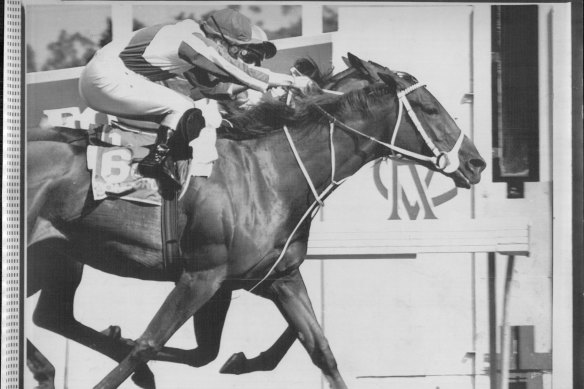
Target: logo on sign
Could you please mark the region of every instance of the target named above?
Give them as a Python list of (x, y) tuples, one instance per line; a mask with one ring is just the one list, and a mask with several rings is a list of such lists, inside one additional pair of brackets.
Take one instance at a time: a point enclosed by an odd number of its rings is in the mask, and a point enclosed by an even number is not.
[[(437, 182), (435, 172), (425, 168), (418, 167), (414, 164), (408, 162), (394, 161), (388, 161), (387, 163), (377, 162), (374, 166), (374, 179), (376, 187), (383, 196), (390, 201), (390, 213), (389, 220), (396, 220), (407, 219), (411, 220), (426, 219), (437, 219), (436, 208), (454, 198), (457, 194), (457, 189), (451, 181), (446, 185)], [(385, 185), (384, 181), (389, 183)]]
[[(50, 109), (43, 110), (44, 117), (41, 123), (41, 127), (45, 125), (52, 126), (60, 126), (76, 128), (87, 128), (91, 125), (103, 121), (98, 119), (98, 115), (104, 115), (90, 108), (85, 108), (82, 112), (79, 107), (64, 107), (66, 108)], [(107, 122), (109, 122), (116, 117), (110, 115), (107, 115)]]

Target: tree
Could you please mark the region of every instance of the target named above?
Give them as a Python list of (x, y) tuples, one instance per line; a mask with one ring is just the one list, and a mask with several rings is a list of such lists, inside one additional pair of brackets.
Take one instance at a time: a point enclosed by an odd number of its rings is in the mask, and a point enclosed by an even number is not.
[(185, 19), (197, 20), (196, 16), (194, 12), (187, 14), (183, 11), (182, 10), (179, 14), (174, 17), (174, 20), (178, 21), (187, 20)]
[[(265, 30), (266, 33), (269, 39), (273, 39), (286, 38), (296, 36), (300, 36), (302, 27), (301, 20), (299, 19), (289, 26), (280, 28), (276, 30)], [(205, 13), (203, 13), (198, 19), (196, 14), (192, 13), (188, 14), (182, 12), (173, 18), (178, 21), (186, 19), (201, 20), (206, 20), (215, 10), (211, 10)], [(281, 8), (282, 15), (289, 15), (295, 11), (299, 10), (298, 6), (283, 5)], [(261, 6), (253, 5), (248, 6), (248, 10), (253, 13), (260, 14), (263, 10)], [(227, 7), (237, 11), (240, 11), (242, 7), (239, 5), (231, 5)], [(258, 21), (257, 25), (263, 28), (263, 21)]]
[(283, 15), (288, 15), (294, 11), (298, 6), (290, 5), (283, 5), (282, 4), (281, 9)]
[(50, 43), (47, 47), (50, 53), (49, 57), (46, 61), (41, 70), (49, 70), (76, 67), (85, 65), (90, 58), (94, 55), (97, 49), (96, 44), (90, 39), (79, 33), (70, 34), (65, 30), (61, 30), (57, 41)]
[[(187, 14), (183, 11), (182, 11), (176, 16), (173, 18), (177, 21), (179, 21), (187, 19), (191, 19), (197, 21), (202, 21), (207, 19), (210, 15), (216, 11), (218, 10), (216, 9), (203, 13), (199, 18), (194, 12)], [(237, 11), (241, 10), (241, 6), (239, 5), (230, 5), (226, 8), (234, 9), (233, 10)]]
[(250, 12), (255, 13), (257, 14), (262, 12), (262, 8), (260, 6), (254, 5), (250, 5), (248, 8)]
[[(265, 30), (266, 33), (271, 40), (276, 39), (286, 38), (298, 36), (302, 35), (302, 21), (300, 15), (291, 25), (274, 30)], [(286, 17), (293, 17), (296, 12), (300, 13), (300, 7), (295, 5), (281, 5), (281, 14)], [(258, 25), (261, 26), (259, 22)]]
[[(100, 37), (100, 39), (98, 43), (99, 47), (103, 47), (107, 44), (112, 41), (112, 20), (111, 18), (107, 18), (106, 24), (107, 22), (106, 28), (102, 33)], [(133, 31), (135, 31), (145, 27), (145, 24), (140, 21), (136, 19), (133, 19)]]
[[(48, 58), (43, 65), (41, 70), (50, 70), (84, 66), (100, 48), (112, 41), (112, 21), (109, 17), (106, 22), (106, 29), (101, 33), (99, 41), (97, 43), (82, 34), (77, 32), (72, 34), (62, 29), (56, 42), (51, 42), (47, 47), (50, 53)], [(27, 46), (27, 54), (29, 57), (27, 64), (27, 71), (37, 71), (36, 67), (34, 51)], [(146, 26), (138, 20), (133, 19), (133, 29), (136, 30)]]
[(323, 8), (323, 32), (329, 32), (338, 31), (338, 12), (337, 7), (325, 6)]
[(276, 30), (265, 30), (267, 35), (270, 40), (300, 36), (302, 35), (302, 23), (300, 19), (289, 26), (280, 28)]
[(26, 62), (27, 72), (36, 72), (37, 70), (36, 59), (36, 55), (31, 45), (27, 43), (26, 48)]

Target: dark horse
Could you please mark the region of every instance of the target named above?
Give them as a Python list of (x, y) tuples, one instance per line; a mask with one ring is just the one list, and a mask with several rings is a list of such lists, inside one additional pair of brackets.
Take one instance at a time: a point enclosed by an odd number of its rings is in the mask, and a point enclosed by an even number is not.
[[(28, 144), (27, 213), (29, 245), (28, 253), (30, 266), (59, 266), (58, 278), (32, 277), (30, 294), (42, 290), (34, 316), (35, 323), (92, 348), (121, 363), (95, 387), (116, 388), (137, 369), (146, 369), (145, 362), (155, 359), (200, 366), (215, 358), (232, 290), (245, 289), (273, 301), (290, 325), (279, 341), (283, 353), (297, 336), (333, 388), (346, 388), (327, 341), (316, 319), (299, 270), (306, 254), (311, 218), (304, 218), (316, 205), (315, 193), (328, 195), (338, 181), (351, 175), (369, 161), (388, 156), (413, 158), (419, 163), (450, 176), (460, 188), (478, 183), (485, 163), (474, 146), (435, 98), (411, 76), (395, 72), (349, 55), (351, 67), (329, 87), (345, 93), (341, 95), (317, 93), (295, 99), (293, 109), (281, 101), (267, 101), (230, 120), (248, 137), (240, 140), (220, 139), (217, 145), (220, 155), (209, 178), (191, 180), (180, 202), (181, 268), (177, 273), (163, 271), (159, 226), (159, 207), (142, 206), (126, 201), (93, 201), (90, 192), (90, 175), (87, 170), (85, 148), (72, 143), (53, 141), (35, 141)], [(121, 276), (175, 282), (174, 288), (139, 339), (129, 342), (111, 333), (100, 333), (79, 323), (73, 316), (73, 296), (79, 283), (82, 263)], [(186, 350), (164, 347), (169, 338), (190, 316), (194, 316), (198, 349)], [(314, 192), (302, 172), (283, 131), (282, 126), (287, 127), (314, 187)]]

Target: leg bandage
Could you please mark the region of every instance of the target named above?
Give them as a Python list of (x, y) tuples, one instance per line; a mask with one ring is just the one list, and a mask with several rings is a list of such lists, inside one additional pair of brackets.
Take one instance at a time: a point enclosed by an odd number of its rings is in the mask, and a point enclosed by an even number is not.
[(201, 110), (206, 124), (197, 138), (190, 142), (193, 152), (193, 158), (191, 165), (190, 174), (196, 176), (202, 176), (206, 177), (210, 176), (214, 162), (218, 157), (216, 146), (216, 128), (220, 126), (222, 119), (217, 102), (212, 100), (204, 100), (196, 101), (195, 106)]

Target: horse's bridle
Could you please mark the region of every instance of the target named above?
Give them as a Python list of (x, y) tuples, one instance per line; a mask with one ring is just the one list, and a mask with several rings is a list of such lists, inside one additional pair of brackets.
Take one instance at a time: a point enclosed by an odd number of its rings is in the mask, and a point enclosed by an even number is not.
[[(397, 93), (399, 103), (398, 110), (398, 115), (390, 143), (386, 143), (355, 129), (340, 121), (332, 115), (319, 106), (315, 106), (330, 120), (332, 133), (335, 125), (359, 135), (390, 149), (392, 153), (391, 157), (397, 159), (401, 159), (404, 155), (417, 160), (430, 162), (439, 170), (447, 174), (455, 172), (459, 167), (460, 163), (458, 155), (464, 136), (461, 131), (455, 144), (449, 152), (440, 151), (424, 129), (409, 102), (407, 95), (415, 90), (426, 86), (419, 82)], [(433, 154), (433, 156), (428, 156), (407, 150), (395, 145), (403, 114), (404, 107), (416, 129)]]
[[(388, 148), (392, 151), (392, 158), (401, 158), (405, 155), (414, 159), (431, 162), (440, 170), (448, 174), (456, 171), (460, 163), (457, 155), (462, 143), (464, 135), (461, 131), (455, 144), (449, 152), (441, 152), (424, 130), (415, 112), (412, 108), (407, 98), (408, 94), (417, 89), (426, 86), (421, 83), (417, 83), (397, 93), (399, 104), (398, 115), (390, 143), (383, 142), (371, 136), (365, 134), (345, 124), (319, 106), (314, 106), (330, 120), (330, 133), (329, 138), (331, 150), (331, 182), (319, 195), (297, 151), (288, 129), (284, 125), (284, 131), (298, 163), (315, 198), (314, 202), (307, 209), (286, 241), (279, 256), (263, 278), (250, 288), (250, 292), (254, 290), (269, 277), (283, 258), (297, 231), (308, 217), (314, 217), (319, 208), (324, 205), (324, 199), (339, 185), (349, 177), (339, 181), (335, 180), (335, 154), (333, 136), (335, 125), (350, 131)], [(406, 150), (394, 145), (403, 112), (404, 106), (414, 125), (434, 155), (431, 157)], [(323, 92), (338, 94), (340, 92), (325, 90)], [(292, 99), (290, 91), (287, 100), (288, 105)]]

